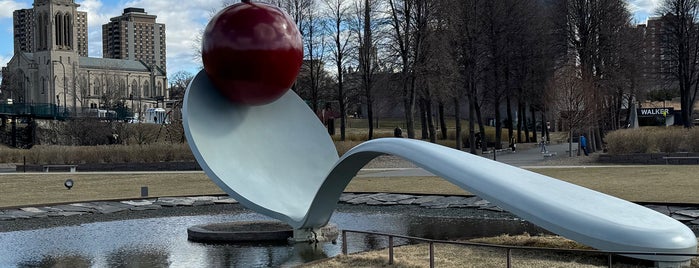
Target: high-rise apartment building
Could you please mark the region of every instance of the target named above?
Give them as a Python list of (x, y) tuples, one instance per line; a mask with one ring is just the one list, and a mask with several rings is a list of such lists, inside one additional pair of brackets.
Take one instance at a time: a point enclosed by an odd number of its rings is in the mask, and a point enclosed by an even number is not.
[(13, 11), (13, 21), (14, 43), (14, 53), (25, 52), (33, 52), (33, 43), (34, 39), (33, 32), (33, 28), (34, 13), (33, 9), (22, 9)]
[(666, 90), (675, 86), (674, 79), (671, 73), (673, 68), (673, 62), (670, 56), (668, 44), (670, 37), (670, 31), (663, 17), (652, 17), (647, 20), (647, 24), (642, 24), (637, 26), (643, 37), (643, 63), (642, 75), (646, 86), (646, 90), (652, 91), (661, 90)]
[(147, 14), (143, 8), (126, 8), (121, 16), (117, 17), (111, 18), (109, 23), (102, 25), (103, 45), (103, 57), (108, 58), (120, 59), (139, 60), (150, 66), (156, 66), (164, 70), (166, 69), (166, 44), (165, 25), (161, 23), (156, 23), (156, 16)]
[[(35, 16), (35, 9), (25, 9), (15, 10), (13, 13), (14, 50), (15, 53), (22, 52), (33, 52), (38, 49), (34, 46), (40, 36), (37, 36), (38, 32), (36, 26), (39, 19), (45, 20), (46, 18)], [(88, 57), (88, 53), (87, 16), (87, 12), (76, 11), (75, 15), (74, 28), (71, 26), (65, 28), (76, 29), (77, 45), (74, 49), (78, 52), (79, 56)]]

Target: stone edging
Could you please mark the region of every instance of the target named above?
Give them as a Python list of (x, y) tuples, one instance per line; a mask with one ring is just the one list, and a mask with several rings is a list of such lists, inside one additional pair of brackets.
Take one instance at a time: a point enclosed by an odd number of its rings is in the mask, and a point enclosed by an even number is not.
[[(36, 207), (29, 207), (0, 210), (0, 222), (5, 221), (35, 218), (56, 217), (61, 217), (88, 214), (106, 214), (130, 211), (156, 210), (165, 207), (187, 207), (223, 204), (237, 204), (237, 201), (227, 196), (197, 196), (195, 197), (166, 197), (124, 201), (104, 201), (77, 203)], [(348, 204), (376, 206), (405, 205), (415, 205), (430, 209), (461, 208), (468, 208), (501, 212), (506, 212), (501, 208), (496, 206), (487, 201), (475, 196), (457, 196), (419, 195), (384, 193), (342, 193), (339, 202)], [(644, 206), (689, 225), (699, 225), (699, 207), (651, 204)]]

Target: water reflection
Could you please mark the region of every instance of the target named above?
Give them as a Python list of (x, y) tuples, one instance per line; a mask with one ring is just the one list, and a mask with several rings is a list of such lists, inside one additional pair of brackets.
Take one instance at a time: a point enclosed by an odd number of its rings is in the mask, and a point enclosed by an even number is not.
[[(0, 244), (5, 245), (0, 251), (0, 267), (235, 267), (270, 267), (291, 266), (340, 254), (342, 245), (327, 243), (317, 245), (301, 244), (290, 245), (285, 243), (276, 245), (246, 244), (238, 245), (193, 243), (188, 241), (186, 229), (192, 225), (221, 222), (259, 220), (271, 220), (267, 217), (254, 213), (206, 216), (188, 216), (103, 222), (35, 230), (0, 233)], [(383, 232), (439, 239), (454, 239), (506, 233), (517, 234), (524, 232), (537, 233), (539, 229), (523, 222), (424, 217), (389, 214), (344, 213), (336, 212), (331, 219), (339, 228)], [(352, 235), (348, 237), (349, 252), (386, 247), (387, 239), (360, 235)], [(402, 240), (395, 240), (397, 244), (409, 242)]]
[(51, 267), (73, 267), (78, 268), (85, 267), (89, 267), (92, 265), (92, 261), (84, 256), (74, 255), (67, 255), (45, 256), (41, 259), (36, 261), (32, 260), (26, 261), (21, 262), (16, 265), (19, 268)]
[(161, 249), (125, 248), (121, 248), (108, 253), (106, 258), (106, 262), (109, 267), (121, 268), (134, 267), (132, 264), (138, 264), (137, 267), (150, 267), (155, 268), (171, 266), (168, 259), (169, 253)]

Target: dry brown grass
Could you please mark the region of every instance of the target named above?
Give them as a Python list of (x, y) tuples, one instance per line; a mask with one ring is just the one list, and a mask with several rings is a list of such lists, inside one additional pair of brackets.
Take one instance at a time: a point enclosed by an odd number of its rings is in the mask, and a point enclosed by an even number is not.
[[(44, 203), (76, 202), (90, 200), (138, 198), (140, 194), (140, 186), (148, 186), (151, 196), (203, 195), (208, 194), (219, 194), (223, 192), (201, 172), (176, 173), (13, 173), (0, 175), (0, 207), (21, 206)], [(699, 174), (699, 166), (628, 166), (626, 167), (572, 168), (541, 168), (534, 171), (628, 200), (642, 202), (699, 203), (699, 197), (695, 174)], [(361, 177), (352, 179), (345, 192), (391, 192), (421, 194), (456, 195), (469, 195), (470, 193), (438, 177)], [(66, 190), (62, 183), (69, 178), (73, 179), (77, 185), (71, 190)]]
[[(78, 202), (102, 200), (140, 198), (140, 190), (142, 186), (147, 186), (149, 190), (149, 196), (176, 196), (222, 194), (224, 193), (207, 177), (202, 173), (142, 173), (138, 174), (126, 173), (31, 173), (25, 174), (0, 174), (0, 207), (32, 206), (38, 204)], [(73, 179), (75, 187), (68, 191), (63, 185), (66, 179)]]
[[(693, 165), (654, 165), (652, 166), (631, 166), (597, 167), (551, 168), (537, 168), (532, 171), (566, 181), (621, 198), (627, 200), (639, 202), (658, 202), (699, 203), (699, 197), (696, 193), (699, 189), (696, 176), (699, 172), (699, 166)], [(369, 177), (353, 179), (345, 190), (349, 192), (395, 192), (456, 195), (466, 195), (468, 192), (439, 177)]]
[(618, 130), (610, 133), (605, 137), (607, 144), (608, 152), (611, 154), (651, 153), (686, 152), (699, 152), (699, 129), (686, 129), (679, 127), (644, 127), (637, 129), (630, 129)]
[[(429, 263), (429, 244), (417, 244), (398, 247), (394, 248), (394, 264), (388, 265), (388, 249), (378, 250), (347, 255), (342, 255), (322, 261), (301, 266), (304, 267), (427, 267)], [(434, 243), (435, 267), (506, 267), (506, 250), (504, 249)], [(513, 267), (554, 267), (569, 268), (607, 267), (607, 260), (605, 255), (601, 255), (533, 250), (512, 250), (511, 257)], [(495, 237), (473, 239), (468, 242), (504, 245), (568, 249), (589, 249), (579, 244), (558, 236), (547, 235), (535, 236), (526, 234), (515, 236), (506, 235)], [(620, 263), (614, 263), (614, 267), (628, 268), (633, 267), (647, 267), (642, 264)], [(695, 257), (690, 267), (699, 267), (699, 262)]]

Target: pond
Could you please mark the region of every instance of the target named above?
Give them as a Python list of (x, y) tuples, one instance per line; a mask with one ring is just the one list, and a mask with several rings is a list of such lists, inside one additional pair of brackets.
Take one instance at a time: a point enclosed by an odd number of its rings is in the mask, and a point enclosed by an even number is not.
[[(204, 244), (187, 241), (187, 228), (194, 225), (220, 222), (266, 220), (271, 219), (255, 213), (234, 214), (166, 217), (89, 223), (76, 226), (66, 226), (41, 229), (0, 233), (0, 267), (212, 267), (288, 267), (319, 259), (335, 256), (341, 253), (341, 238), (335, 243), (325, 243), (314, 246), (307, 244), (290, 244), (284, 243), (271, 245), (251, 244)], [(498, 235), (503, 233), (518, 234), (526, 232), (539, 234), (542, 230), (523, 221), (511, 220), (456, 218), (361, 212), (336, 212), (330, 220), (341, 229), (373, 231), (437, 239), (455, 239)], [(348, 239), (349, 251), (354, 252), (369, 249), (385, 247), (385, 239), (353, 234)]]

